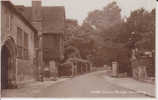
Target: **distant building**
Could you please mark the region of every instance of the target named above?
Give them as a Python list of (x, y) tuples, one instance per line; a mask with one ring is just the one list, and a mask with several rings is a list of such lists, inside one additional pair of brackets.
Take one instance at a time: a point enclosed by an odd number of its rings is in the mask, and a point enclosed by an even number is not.
[(45, 6), (41, 6), (41, 1), (32, 1), (32, 7), (17, 6), (16, 8), (23, 13), (27, 20), (29, 20), (38, 31), (39, 41), (39, 46), (38, 55), (37, 53), (39, 60), (39, 68), (38, 68), (40, 72), (41, 73), (45, 67), (50, 67), (49, 63), (52, 61), (59, 62), (63, 57), (64, 44), (62, 43), (64, 42), (63, 38), (65, 26), (65, 8), (62, 6), (53, 6), (55, 7), (49, 6), (50, 7)]
[(1, 84), (2, 88), (11, 88), (16, 87), (16, 85), (22, 82), (27, 80), (31, 80), (35, 78), (34, 71), (36, 71), (36, 67), (33, 62), (33, 60), (35, 57), (36, 53), (35, 49), (39, 48), (38, 47), (38, 35), (37, 31), (27, 19), (25, 18), (23, 14), (22, 14), (18, 11), (17, 10), (13, 4), (8, 1), (1, 1), (1, 79), (2, 77)]

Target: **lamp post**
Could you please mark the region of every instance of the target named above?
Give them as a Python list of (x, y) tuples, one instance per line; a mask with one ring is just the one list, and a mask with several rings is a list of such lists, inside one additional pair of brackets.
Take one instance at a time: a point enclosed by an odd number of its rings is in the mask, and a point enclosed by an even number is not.
[[(136, 61), (136, 45), (135, 47), (136, 39), (136, 33), (135, 32), (131, 32), (129, 40), (130, 42), (130, 49), (129, 47), (131, 54), (130, 58), (131, 60), (131, 69), (130, 73), (132, 73), (129, 75), (133, 75), (131, 76), (136, 77), (136, 72), (137, 72), (135, 68), (133, 66), (134, 63), (132, 63)], [(135, 66), (135, 65), (134, 64), (134, 66)]]
[(135, 48), (136, 36), (135, 37), (136, 33), (135, 32), (131, 32), (131, 39), (130, 37), (132, 44), (132, 49), (136, 49)]
[(136, 43), (136, 33), (135, 32), (131, 32), (129, 40), (130, 42), (130, 46), (132, 57), (132, 59), (136, 59), (136, 58), (135, 55), (136, 57), (136, 52), (137, 50), (135, 45)]

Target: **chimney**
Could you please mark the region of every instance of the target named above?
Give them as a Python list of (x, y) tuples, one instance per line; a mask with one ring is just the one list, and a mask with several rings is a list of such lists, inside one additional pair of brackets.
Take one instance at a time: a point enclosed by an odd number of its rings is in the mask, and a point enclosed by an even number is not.
[(32, 1), (32, 23), (34, 27), (38, 30), (38, 34), (40, 35), (42, 30), (42, 10), (41, 1), (40, 0), (36, 1), (38, 0), (34, 1)]
[(41, 1), (40, 0), (36, 1), (38, 0), (34, 1), (32, 1), (32, 19), (33, 23), (35, 21), (41, 21), (42, 19), (42, 14)]
[(36, 6), (41, 6), (41, 1), (39, 0), (33, 1), (35, 0), (32, 1), (32, 5), (33, 7)]

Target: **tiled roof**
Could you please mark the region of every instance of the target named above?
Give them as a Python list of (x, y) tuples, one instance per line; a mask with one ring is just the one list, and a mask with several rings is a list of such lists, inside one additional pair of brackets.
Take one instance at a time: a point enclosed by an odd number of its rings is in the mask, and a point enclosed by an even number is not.
[(47, 33), (51, 32), (56, 33), (63, 32), (64, 30), (65, 16), (65, 11), (64, 7), (60, 6), (55, 6), (57, 7), (43, 7), (42, 10), (43, 19), (42, 23), (43, 33)]
[[(53, 7), (42, 7), (42, 32), (45, 33), (62, 33), (64, 31), (65, 23), (65, 8), (62, 6), (55, 6)], [(29, 20), (31, 23), (32, 21), (32, 7), (24, 7), (24, 15), (28, 21)]]
[[(23, 12), (22, 14), (19, 10), (15, 9), (18, 8), (9, 1), (1, 1), (2, 5), (4, 5), (10, 8), (10, 10), (14, 12), (15, 14), (19, 16), (19, 18), (23, 20), (23, 22), (27, 25), (36, 33), (37, 31), (33, 26), (26, 18), (23, 14)], [(22, 7), (22, 6), (21, 5), (21, 7)]]
[(32, 7), (25, 7), (24, 11), (24, 15), (28, 21), (29, 20), (31, 23), (32, 19)]
[(18, 11), (30, 22), (32, 21), (32, 7), (25, 7), (20, 5), (16, 5), (18, 6), (15, 6)]

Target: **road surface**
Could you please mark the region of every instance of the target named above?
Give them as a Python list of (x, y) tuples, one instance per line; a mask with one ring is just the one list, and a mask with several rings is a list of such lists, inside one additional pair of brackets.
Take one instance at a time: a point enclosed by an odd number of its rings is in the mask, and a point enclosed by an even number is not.
[(33, 96), (34, 97), (48, 97), (63, 98), (68, 97), (66, 98), (72, 97), (70, 98), (76, 97), (74, 98), (83, 97), (145, 97), (145, 95), (139, 93), (135, 93), (135, 92), (126, 88), (121, 87), (117, 86), (117, 81), (116, 84), (109, 83), (106, 79), (103, 78), (103, 75), (106, 73), (100, 72), (93, 72), (95, 73), (91, 73), (74, 77), (74, 78), (67, 80), (66, 81), (55, 84), (53, 84), (42, 90), (40, 92)]

